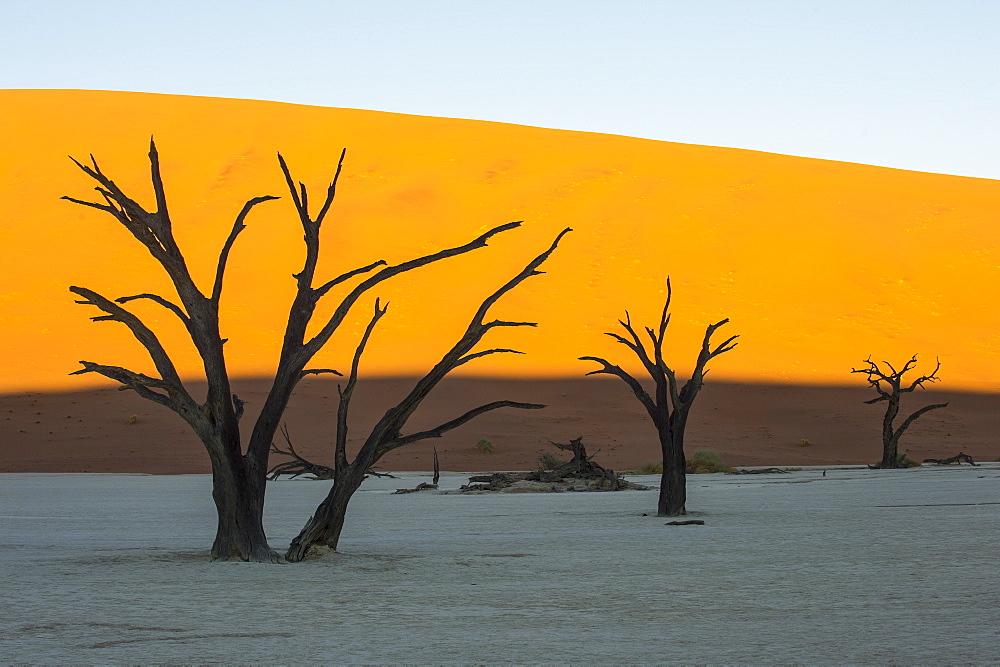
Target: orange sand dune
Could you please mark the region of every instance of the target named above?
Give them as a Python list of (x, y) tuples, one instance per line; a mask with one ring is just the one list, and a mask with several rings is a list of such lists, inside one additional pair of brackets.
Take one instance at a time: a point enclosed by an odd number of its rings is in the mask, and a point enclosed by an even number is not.
[[(729, 316), (728, 332), (742, 335), (740, 347), (715, 362), (714, 378), (755, 382), (850, 383), (849, 368), (870, 354), (897, 361), (919, 351), (927, 362), (942, 358), (941, 389), (995, 391), (1000, 387), (999, 182), (745, 151), (483, 122), (251, 101), (117, 92), (0, 90), (0, 243), (5, 255), (0, 267), (0, 391), (76, 389), (103, 383), (99, 377), (67, 377), (81, 359), (153, 371), (141, 348), (120, 325), (88, 322), (94, 309), (73, 304), (68, 285), (84, 285), (113, 297), (150, 291), (170, 295), (169, 285), (134, 239), (103, 213), (58, 200), (61, 195), (92, 196), (91, 182), (65, 157), (95, 155), (108, 174), (141, 201), (150, 202), (145, 151), (150, 134), (157, 138), (177, 236), (196, 275), (207, 288), (219, 249), (246, 198), (285, 192), (274, 154), (280, 150), (318, 200), (345, 145), (349, 153), (334, 214), (325, 229), (321, 279), (382, 257), (391, 262), (468, 240), (490, 226), (521, 219), (525, 226), (495, 239), (489, 248), (395, 279), (371, 294), (392, 302), (363, 366), (367, 374), (420, 374), (440, 356), (481, 298), (510, 276), (566, 225), (575, 228), (546, 269), (496, 306), (496, 317), (538, 321), (538, 329), (495, 332), (486, 344), (523, 349), (527, 356), (496, 356), (468, 365), (466, 373), (508, 377), (577, 376), (593, 367), (575, 358), (589, 353), (629, 362), (625, 350), (602, 335), (628, 307), (638, 322), (650, 322), (658, 315), (667, 274), (675, 284), (670, 360), (686, 369), (707, 323)], [(302, 255), (301, 234), (287, 198), (257, 207), (234, 251), (224, 301), (224, 329), (234, 376), (267, 375), (275, 361), (285, 312)], [(196, 376), (200, 366), (175, 321), (148, 302), (135, 309), (165, 336), (185, 375)], [(316, 363), (345, 368), (370, 308), (363, 306)]]
[[(379, 465), (388, 470), (431, 470), (434, 447), (439, 451), (442, 469), (454, 471), (534, 469), (540, 453), (563, 454), (547, 443), (582, 436), (599, 463), (619, 471), (632, 470), (646, 462), (661, 459), (655, 429), (625, 384), (616, 379), (507, 379), (449, 378), (429, 397), (414, 416), (409, 430), (432, 428), (476, 405), (503, 398), (547, 404), (546, 409), (529, 411), (499, 410), (485, 415), (444, 435), (393, 451)], [(174, 414), (133, 394), (106, 387), (66, 393), (25, 392), (0, 396), (0, 472), (133, 472), (165, 474), (210, 472), (210, 462), (195, 434)], [(730, 465), (828, 465), (872, 463), (880, 459), (882, 405), (864, 405), (871, 392), (864, 387), (843, 387), (715, 382), (708, 383), (692, 412), (685, 443), (689, 454), (703, 448), (714, 450)], [(949, 457), (962, 451), (980, 462), (1000, 460), (998, 394), (949, 392), (936, 389), (908, 396), (903, 407), (907, 414), (929, 403), (948, 402), (950, 407), (925, 414), (904, 435), (900, 445), (915, 459)], [(316, 462), (331, 465), (337, 391), (335, 381), (311, 377), (299, 387), (283, 420), (299, 453)], [(378, 419), (411, 388), (415, 378), (365, 378), (358, 384), (350, 420), (349, 453), (356, 451)], [(242, 377), (233, 388), (248, 401), (248, 419), (254, 419), (269, 387), (267, 381)], [(492, 453), (486, 455), (475, 448), (480, 438), (492, 442)], [(273, 455), (271, 466), (288, 459)]]

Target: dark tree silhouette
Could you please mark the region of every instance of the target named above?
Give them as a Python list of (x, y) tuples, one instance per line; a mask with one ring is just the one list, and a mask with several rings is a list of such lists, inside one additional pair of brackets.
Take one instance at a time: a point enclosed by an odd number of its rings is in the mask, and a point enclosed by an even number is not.
[(549, 248), (529, 262), (519, 273), (482, 302), (463, 335), (431, 370), (417, 382), (408, 394), (376, 423), (352, 461), (348, 461), (347, 447), (349, 406), (357, 381), (360, 361), (373, 330), (389, 308), (376, 300), (373, 315), (357, 347), (347, 381), (339, 390), (334, 466), (334, 483), (327, 496), (289, 547), (286, 557), (289, 561), (301, 561), (315, 545), (337, 549), (350, 499), (363, 482), (366, 472), (390, 451), (429, 438), (438, 437), (486, 412), (501, 408), (539, 409), (544, 405), (501, 400), (479, 406), (435, 428), (403, 435), (403, 430), (409, 418), (433, 389), (454, 369), (477, 358), (499, 353), (520, 353), (515, 350), (504, 348), (493, 348), (473, 353), (473, 349), (490, 330), (501, 327), (536, 326), (536, 323), (495, 320), (485, 322), (488, 311), (502, 296), (530, 277), (542, 274), (538, 269), (556, 248), (563, 236), (571, 230), (566, 228), (558, 235)]
[[(314, 355), (325, 345), (362, 294), (391, 277), (434, 262), (485, 247), (491, 237), (519, 226), (520, 221), (497, 226), (468, 243), (390, 266), (383, 259), (350, 271), (319, 285), (314, 285), (320, 250), (320, 228), (333, 203), (345, 156), (343, 152), (317, 216), (310, 215), (306, 185), (295, 182), (281, 154), (277, 159), (304, 233), (305, 257), (302, 269), (294, 275), (298, 288), (290, 308), (274, 381), (244, 448), (240, 423), (245, 403), (231, 391), (219, 321), (220, 305), (227, 259), (239, 234), (246, 228), (245, 219), (256, 205), (279, 198), (271, 195), (252, 198), (240, 210), (219, 255), (214, 282), (205, 293), (196, 284), (175, 241), (155, 143), (151, 139), (149, 154), (155, 209), (147, 210), (105, 175), (92, 155), (89, 166), (73, 160), (95, 182), (101, 201), (93, 202), (67, 197), (63, 199), (109, 213), (141, 242), (170, 278), (177, 293), (178, 303), (150, 292), (110, 299), (84, 287), (70, 287), (83, 304), (92, 305), (104, 312), (92, 320), (122, 322), (149, 353), (159, 378), (116, 366), (84, 361), (78, 373), (97, 373), (120, 383), (123, 387), (178, 413), (195, 431), (208, 452), (213, 472), (213, 495), (218, 513), (218, 527), (211, 553), (213, 559), (275, 562), (281, 559), (267, 543), (262, 521), (269, 453), (280, 420), (297, 383), (309, 374), (338, 373), (334, 370), (307, 367)], [(200, 404), (188, 393), (168, 353), (153, 331), (121, 304), (141, 299), (153, 301), (177, 316), (186, 329), (201, 358), (208, 387), (206, 401)], [(371, 274), (350, 290), (314, 336), (305, 335), (318, 302), (334, 288), (363, 274)]]
[(884, 371), (869, 357), (865, 362), (866, 366), (859, 369), (852, 369), (852, 373), (864, 374), (870, 386), (880, 395), (876, 398), (864, 402), (868, 404), (875, 404), (883, 401), (887, 402), (882, 429), (883, 457), (877, 468), (893, 468), (904, 467), (904, 463), (899, 460), (898, 443), (903, 434), (914, 421), (924, 414), (932, 410), (947, 407), (948, 403), (928, 405), (912, 413), (896, 428), (893, 423), (899, 412), (902, 395), (913, 391), (927, 383), (932, 383), (938, 381), (937, 373), (940, 368), (940, 361), (936, 360), (936, 367), (930, 374), (917, 377), (904, 387), (902, 377), (918, 363), (915, 353), (898, 372), (889, 362), (883, 360)]
[(649, 348), (633, 327), (628, 312), (624, 321), (619, 320), (629, 337), (613, 333), (605, 333), (627, 347), (636, 355), (655, 385), (654, 397), (649, 395), (638, 380), (618, 366), (611, 364), (603, 358), (590, 356), (579, 359), (599, 362), (603, 367), (586, 375), (607, 374), (619, 377), (630, 387), (649, 415), (657, 431), (660, 440), (663, 465), (657, 511), (658, 516), (676, 516), (686, 514), (686, 460), (683, 448), (685, 430), (690, 409), (702, 386), (709, 361), (735, 347), (737, 335), (712, 348), (711, 339), (716, 330), (728, 322), (728, 318), (708, 326), (690, 379), (680, 388), (675, 373), (666, 363), (663, 356), (664, 336), (670, 320), (669, 310), (672, 296), (671, 284), (668, 277), (666, 300), (657, 330), (645, 326), (649, 341)]

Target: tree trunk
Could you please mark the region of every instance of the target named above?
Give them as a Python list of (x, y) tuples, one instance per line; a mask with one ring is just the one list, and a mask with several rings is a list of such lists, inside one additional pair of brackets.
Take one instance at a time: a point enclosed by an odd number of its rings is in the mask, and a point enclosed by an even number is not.
[(882, 438), (883, 440), (883, 456), (879, 467), (885, 469), (890, 469), (898, 467), (898, 437), (893, 428), (893, 422), (899, 411), (899, 399), (889, 399), (883, 422)]
[(212, 457), (213, 471), (213, 498), (216, 504), (218, 516), (217, 532), (211, 553), (212, 560), (263, 562), (274, 563), (281, 562), (280, 555), (269, 546), (262, 524), (266, 480), (249, 467), (241, 455), (234, 459)]
[(657, 516), (677, 516), (686, 515), (686, 460), (683, 448), (683, 431), (684, 425), (682, 420), (678, 428), (668, 427), (660, 432), (663, 469), (661, 477), (657, 512)]
[(349, 466), (346, 472), (338, 476), (330, 492), (296, 538), (292, 540), (285, 557), (290, 562), (298, 562), (304, 559), (312, 547), (320, 545), (337, 551), (348, 505), (353, 495), (364, 480), (366, 467), (359, 466), (357, 460)]

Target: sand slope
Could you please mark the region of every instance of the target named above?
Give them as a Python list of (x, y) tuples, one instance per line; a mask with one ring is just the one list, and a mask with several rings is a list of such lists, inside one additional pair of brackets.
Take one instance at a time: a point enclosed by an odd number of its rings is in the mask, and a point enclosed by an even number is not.
[[(392, 452), (382, 463), (389, 470), (430, 470), (433, 446), (438, 448), (443, 469), (456, 471), (533, 469), (541, 451), (560, 454), (546, 442), (583, 436), (600, 463), (618, 470), (630, 470), (660, 457), (656, 434), (642, 408), (624, 384), (616, 380), (482, 380), (463, 378), (446, 381), (414, 415), (408, 432), (436, 426), (479, 404), (502, 398), (547, 404), (547, 409), (527, 411), (503, 410), (490, 413), (439, 438)], [(128, 392), (100, 389), (70, 393), (29, 393), (0, 396), (0, 472), (109, 472), (194, 473), (210, 471), (208, 458), (194, 434), (174, 413)], [(880, 459), (882, 406), (863, 405), (869, 394), (867, 388), (745, 384), (717, 382), (707, 385), (694, 408), (687, 432), (687, 452), (702, 448), (715, 450), (732, 465), (816, 465), (872, 463)], [(938, 402), (951, 402), (947, 409), (933, 411), (914, 423), (901, 443), (915, 458), (944, 458), (963, 451), (984, 462), (1000, 458), (1000, 395), (931, 391), (910, 395), (903, 410)], [(314, 461), (331, 465), (336, 386), (327, 380), (304, 381), (284, 417), (297, 450)], [(353, 405), (349, 449), (357, 448), (374, 422), (411, 387), (414, 379), (384, 378), (359, 383)], [(268, 385), (260, 380), (243, 380), (234, 388), (249, 401), (246, 419), (254, 418)], [(484, 456), (474, 446), (482, 438), (492, 441), (494, 453)]]
[[(341, 146), (350, 148), (340, 196), (324, 237), (323, 277), (381, 258), (391, 262), (468, 240), (486, 228), (520, 218), (525, 227), (494, 240), (491, 247), (385, 285), (377, 294), (393, 303), (364, 363), (366, 372), (401, 374), (423, 372), (440, 355), (479, 299), (512, 274), (566, 225), (575, 229), (541, 275), (499, 304), (496, 316), (539, 321), (539, 329), (497, 333), (487, 344), (519, 348), (529, 355), (482, 360), (467, 372), (499, 376), (577, 375), (588, 368), (575, 357), (596, 353), (624, 360), (626, 351), (601, 335), (627, 307), (641, 323), (657, 316), (666, 275), (673, 275), (676, 296), (671, 358), (681, 369), (688, 365), (705, 324), (728, 315), (742, 346), (716, 363), (715, 378), (757, 382), (842, 383), (850, 366), (869, 355), (900, 360), (915, 352), (942, 358), (943, 389), (994, 391), (1000, 386), (1000, 310), (997, 306), (1000, 183), (755, 152), (482, 122), (239, 100), (93, 91), (0, 91), (0, 248), (0, 391), (83, 388), (98, 378), (66, 378), (80, 358), (151, 371), (142, 349), (116, 324), (90, 324), (91, 309), (73, 304), (66, 286), (79, 283), (113, 296), (171, 290), (133, 238), (100, 213), (57, 200), (62, 194), (87, 197), (92, 185), (64, 156), (94, 154), (120, 185), (148, 203), (146, 144), (151, 133), (158, 139), (176, 232), (194, 271), (206, 284), (235, 213), (250, 196), (284, 193), (274, 154), (281, 149), (299, 178), (319, 192), (331, 175)], [(274, 362), (292, 279), (301, 262), (300, 233), (287, 200), (258, 207), (234, 252), (224, 302), (231, 370), (236, 377), (267, 374)], [(135, 309), (164, 334), (185, 374), (195, 376), (200, 366), (175, 323), (150, 303)], [(368, 308), (361, 308), (317, 363), (345, 367)]]

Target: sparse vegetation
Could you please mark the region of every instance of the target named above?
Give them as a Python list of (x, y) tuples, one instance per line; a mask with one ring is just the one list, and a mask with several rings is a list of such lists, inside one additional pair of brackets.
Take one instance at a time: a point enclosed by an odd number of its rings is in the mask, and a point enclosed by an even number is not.
[(536, 460), (539, 470), (552, 470), (566, 462), (550, 452), (540, 452)]
[(663, 470), (663, 466), (661, 461), (650, 461), (645, 463), (635, 470), (633, 474), (640, 475), (645, 475), (662, 474)]
[(801, 447), (808, 447), (812, 446), (812, 443), (807, 439), (802, 438), (799, 445)]
[(717, 453), (711, 450), (696, 450), (692, 456), (687, 461), (687, 465), (686, 470), (687, 474), (720, 473), (731, 472), (733, 468), (725, 464), (721, 459)]
[(922, 466), (923, 464), (909, 457), (907, 450), (897, 451), (896, 465), (893, 467), (900, 468), (909, 468)]
[[(732, 472), (734, 469), (723, 462), (717, 453), (711, 450), (696, 450), (692, 456), (686, 462), (686, 474), (695, 474), (723, 472)], [(633, 474), (644, 475), (661, 474), (663, 470), (662, 462), (656, 461), (648, 461), (635, 470)]]
[(134, 414), (129, 417), (128, 418), (125, 423), (129, 425), (131, 425), (136, 424), (139, 420), (137, 415)]
[(492, 442), (486, 439), (482, 439), (477, 442), (475, 446), (478, 451), (483, 454), (491, 454), (493, 447)]

